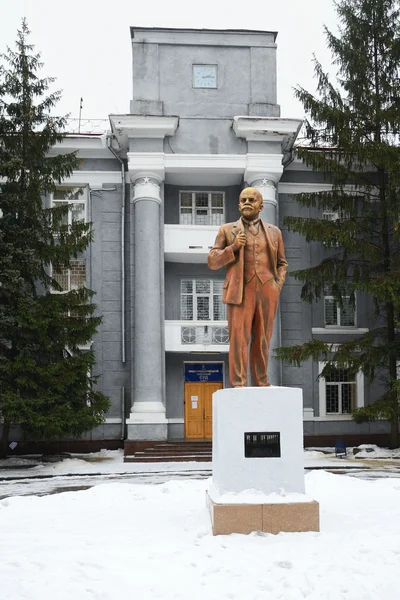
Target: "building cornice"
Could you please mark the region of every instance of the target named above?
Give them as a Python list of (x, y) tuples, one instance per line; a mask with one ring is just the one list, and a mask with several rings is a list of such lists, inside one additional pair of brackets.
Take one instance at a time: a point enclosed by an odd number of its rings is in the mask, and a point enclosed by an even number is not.
[[(248, 182), (266, 178), (276, 184), (280, 179), (283, 170), (281, 153), (251, 153), (239, 155), (231, 154), (168, 154), (160, 152), (127, 152), (129, 174), (132, 181), (141, 176), (156, 176), (160, 182), (166, 177), (168, 183), (185, 185), (190, 181), (190, 185), (202, 185), (206, 179), (211, 185), (239, 185), (243, 179)], [(185, 179), (190, 175), (189, 181)]]
[[(317, 182), (279, 182), (278, 192), (282, 194), (287, 194), (294, 195), (302, 193), (309, 193), (328, 192), (333, 189), (333, 185), (329, 183)], [(344, 186), (344, 191), (348, 193), (352, 193), (356, 191), (355, 187), (351, 185)]]
[(134, 138), (151, 138), (162, 139), (167, 136), (173, 136), (178, 126), (179, 118), (175, 116), (153, 116), (143, 115), (145, 116), (127, 114), (125, 115), (109, 115), (112, 132), (117, 138), (121, 146), (127, 146), (127, 140)]
[(247, 162), (247, 155), (221, 154), (165, 154), (165, 164), (168, 171), (173, 172), (178, 172), (186, 169), (201, 170), (228, 170), (232, 172), (241, 172), (242, 174)]
[(113, 158), (107, 146), (107, 134), (93, 135), (67, 134), (61, 142), (57, 142), (54, 146), (51, 147), (48, 153), (51, 156), (76, 152), (79, 158), (104, 158), (111, 159)]
[(283, 150), (288, 151), (292, 146), (298, 134), (303, 123), (303, 119), (293, 119), (273, 117), (260, 117), (236, 116), (233, 120), (233, 129), (237, 137), (245, 138), (247, 142), (252, 141), (260, 141), (279, 142), (283, 144)]

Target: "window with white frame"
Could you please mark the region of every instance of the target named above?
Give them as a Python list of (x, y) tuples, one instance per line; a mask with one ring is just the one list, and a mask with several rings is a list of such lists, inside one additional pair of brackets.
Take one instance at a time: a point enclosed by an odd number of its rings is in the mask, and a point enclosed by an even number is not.
[(70, 205), (70, 209), (66, 215), (64, 215), (61, 221), (61, 225), (70, 225), (74, 222), (86, 222), (87, 218), (87, 187), (74, 188), (65, 186), (66, 187), (58, 187), (51, 196), (51, 203), (53, 207), (60, 206)]
[(350, 296), (342, 296), (342, 305), (333, 295), (326, 294), (324, 297), (324, 317), (325, 327), (355, 327), (356, 323), (356, 310), (355, 305), (350, 300)]
[(220, 225), (224, 223), (224, 192), (212, 192), (180, 191), (180, 224), (189, 225)]
[(53, 292), (61, 292), (59, 293), (67, 292), (78, 289), (86, 285), (86, 261), (83, 259), (73, 259), (70, 264), (70, 268), (62, 267), (58, 270), (54, 269), (52, 271), (52, 277), (60, 286), (62, 290), (55, 290), (53, 287)]
[(222, 303), (222, 294), (223, 280), (198, 279), (181, 279), (181, 320), (187, 320), (224, 321), (227, 319), (226, 312), (226, 305)]
[(328, 211), (328, 210), (323, 212), (323, 219), (329, 221), (346, 220), (350, 218), (350, 213), (347, 212), (342, 210), (343, 211)]
[[(355, 375), (350, 373), (348, 369), (339, 367), (333, 369), (330, 374), (324, 378), (320, 377), (319, 384), (320, 417), (332, 417), (336, 416), (340, 417), (351, 416), (352, 411), (363, 406), (364, 406), (364, 384), (362, 371)], [(321, 373), (326, 363), (319, 363), (319, 372)]]

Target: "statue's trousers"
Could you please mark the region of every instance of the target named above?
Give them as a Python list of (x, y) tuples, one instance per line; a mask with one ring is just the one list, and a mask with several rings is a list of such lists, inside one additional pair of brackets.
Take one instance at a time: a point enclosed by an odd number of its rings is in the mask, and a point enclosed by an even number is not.
[(256, 274), (250, 282), (244, 284), (243, 299), (241, 305), (228, 304), (228, 324), (230, 340), (229, 361), (229, 370), (231, 387), (247, 386), (247, 373), (249, 358), (249, 345), (250, 347), (250, 373), (252, 386), (269, 386), (267, 371), (271, 337), (273, 332), (274, 320), (279, 302), (280, 287), (273, 278), (262, 285)]

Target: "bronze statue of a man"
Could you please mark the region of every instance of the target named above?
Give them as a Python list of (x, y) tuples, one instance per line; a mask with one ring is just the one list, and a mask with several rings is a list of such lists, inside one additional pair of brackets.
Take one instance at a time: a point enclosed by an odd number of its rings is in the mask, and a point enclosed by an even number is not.
[(229, 366), (230, 383), (232, 387), (245, 387), (247, 383), (247, 374), (250, 343), (250, 370), (252, 386), (269, 386), (267, 372), (270, 343), (280, 292), (285, 279), (288, 264), (285, 258), (282, 234), (278, 227), (264, 222), (258, 217), (263, 207), (263, 198), (257, 189), (249, 187), (243, 190), (239, 198), (239, 209), (242, 216), (238, 221), (221, 226), (208, 257), (209, 269), (216, 270), (226, 266), (227, 272), (223, 288), (223, 302), (228, 304), (228, 326), (230, 339)]

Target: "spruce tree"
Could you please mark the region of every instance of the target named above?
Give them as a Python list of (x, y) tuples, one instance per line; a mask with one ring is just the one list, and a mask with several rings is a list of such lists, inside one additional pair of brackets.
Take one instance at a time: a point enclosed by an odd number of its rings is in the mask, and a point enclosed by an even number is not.
[[(398, 0), (338, 0), (335, 4), (340, 24), (337, 37), (325, 28), (327, 42), (338, 70), (335, 84), (315, 59), (315, 71), (318, 83), (317, 94), (312, 94), (298, 86), (294, 93), (303, 104), (308, 116), (308, 142), (298, 148), (298, 155), (316, 171), (323, 173), (332, 186), (332, 191), (296, 195), (296, 199), (305, 207), (319, 210), (318, 216), (288, 217), (284, 221), (288, 228), (305, 236), (307, 240), (323, 242), (322, 261), (308, 268), (291, 274), (303, 283), (302, 298), (310, 303), (321, 298), (328, 287), (341, 308), (346, 294), (354, 304), (357, 292), (367, 292), (373, 300), (374, 312), (368, 333), (336, 346), (315, 339), (301, 345), (278, 349), (279, 359), (298, 365), (310, 358), (328, 360), (321, 376), (329, 376), (335, 368), (347, 368), (353, 375), (361, 369), (370, 383), (376, 379), (384, 383), (384, 392), (370, 405), (353, 411), (353, 417), (357, 423), (386, 418), (391, 424), (391, 446), (397, 446), (400, 409), (396, 361), (400, 361), (400, 231), (399, 226), (400, 204), (400, 158), (399, 139), (400, 117), (400, 69), (399, 4)], [(332, 211), (340, 217), (334, 221), (323, 220), (322, 211)]]
[(108, 399), (95, 389), (95, 379), (90, 375), (95, 359), (93, 352), (79, 349), (90, 342), (101, 320), (95, 313), (96, 306), (92, 301), (93, 292), (85, 287), (63, 292), (60, 274), (66, 273), (92, 240), (91, 224), (67, 218), (73, 206), (67, 202), (52, 208), (45, 208), (44, 200), (79, 167), (79, 161), (75, 154), (50, 154), (50, 149), (64, 138), (65, 119), (50, 115), (60, 96), (60, 92), (48, 92), (54, 79), (38, 77), (42, 66), (39, 55), (27, 41), (29, 30), (24, 19), (16, 41), (15, 51), (8, 48), (0, 68), (0, 414), (3, 432), (0, 454), (7, 455), (8, 434), (11, 424), (19, 425), (28, 439), (35, 440), (77, 435), (100, 424), (109, 405)]

